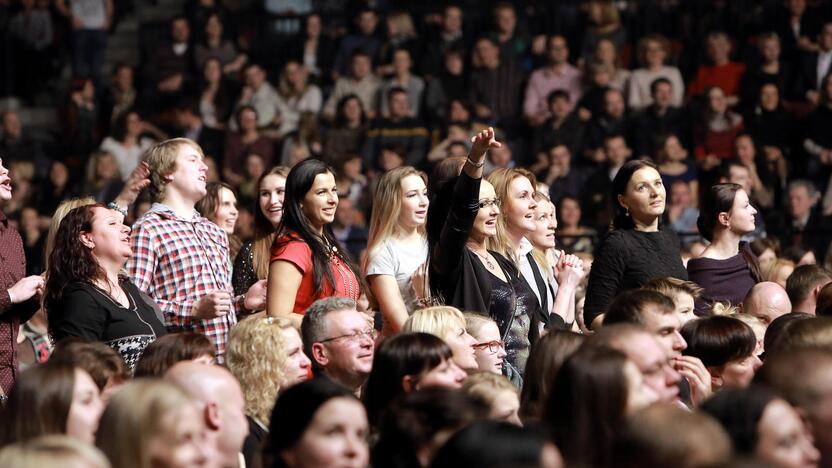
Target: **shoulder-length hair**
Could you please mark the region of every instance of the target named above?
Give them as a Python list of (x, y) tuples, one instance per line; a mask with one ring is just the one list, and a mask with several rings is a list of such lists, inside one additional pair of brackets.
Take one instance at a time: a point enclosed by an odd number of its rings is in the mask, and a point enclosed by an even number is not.
[[(393, 237), (399, 228), (399, 218), (403, 198), (401, 185), (403, 180), (409, 176), (416, 176), (420, 178), (427, 184), (427, 177), (425, 173), (410, 166), (402, 166), (385, 173), (381, 176), (374, 192), (367, 250), (368, 254), (362, 266), (362, 272), (365, 272), (374, 248)], [(418, 229), (419, 233), (425, 236), (425, 227), (421, 225)]]
[(336, 108), (336, 112), (333, 123), (334, 123), (334, 128), (345, 128), (347, 124), (347, 119), (345, 109), (347, 102), (352, 99), (356, 99), (361, 109), (361, 126), (365, 125), (367, 122), (366, 110), (360, 98), (355, 93), (350, 93), (340, 98), (337, 103)]
[(69, 365), (56, 363), (46, 363), (26, 370), (19, 375), (5, 405), (0, 412), (0, 418), (3, 422), (0, 426), (0, 447), (12, 443), (25, 441), (44, 435), (66, 433), (68, 417), (72, 402), (75, 383), (75, 368)]
[[(287, 385), (284, 369), (288, 358), (286, 344), (281, 331), (293, 327), (288, 320), (277, 317), (269, 317), (262, 311), (241, 321), (230, 332), (227, 358), (227, 367), (240, 383), (244, 394), (246, 413), (257, 419), (265, 425), (269, 425), (269, 420), (277, 394)], [(257, 356), (256, 360), (251, 358)]]
[(625, 196), (628, 185), (636, 171), (646, 168), (652, 168), (658, 172), (657, 166), (651, 162), (643, 160), (630, 160), (621, 167), (614, 178), (612, 184), (612, 195), (611, 200), (614, 210), (614, 216), (612, 222), (612, 229), (634, 229), (635, 225), (632, 219), (628, 214), (626, 209), (618, 202), (618, 196)]
[(617, 429), (625, 420), (628, 398), (628, 383), (625, 371), (627, 357), (620, 351), (602, 346), (592, 346), (581, 349), (566, 360), (553, 383), (545, 413), (545, 420), (551, 425), (553, 438), (569, 466), (606, 466)]
[[(510, 197), (509, 190), (509, 186), (513, 180), (523, 177), (527, 178), (531, 182), (532, 191), (529, 196), (533, 196), (537, 181), (533, 173), (525, 169), (505, 168), (497, 168), (485, 179), (494, 186), (496, 197), (502, 200), (503, 204), (507, 203)], [(488, 249), (495, 251), (510, 259), (516, 263), (519, 259), (516, 259), (508, 237), (506, 212), (501, 210), (496, 222), (496, 236), (487, 239), (487, 245)]]
[(421, 333), (405, 333), (393, 336), (382, 341), (375, 353), (373, 367), (362, 392), (362, 398), (367, 409), (370, 425), (376, 428), (383, 414), (397, 397), (405, 393), (403, 385), (404, 376), (420, 377), (424, 373), (438, 366), (443, 362), (452, 358), (452, 352), (449, 346), (441, 339), (432, 334)]
[(287, 179), (290, 169), (285, 166), (275, 166), (270, 170), (261, 175), (257, 183), (257, 193), (254, 210), (254, 236), (252, 242), (252, 263), (253, 269), (258, 279), (266, 279), (268, 275), (269, 263), (272, 248), (275, 238), (275, 228), (262, 211), (259, 204), (260, 189), (263, 182), (266, 177), (274, 175)]
[(291, 240), (301, 240), (309, 246), (312, 252), (313, 274), (313, 288), (318, 291), (322, 290), (324, 277), (334, 290), (335, 286), (332, 270), (330, 264), (330, 254), (338, 257), (355, 273), (351, 260), (346, 250), (340, 247), (332, 253), (326, 244), (334, 246), (339, 245), (329, 225), (323, 227), (323, 236), (315, 233), (301, 207), (304, 196), (310, 191), (317, 175), (330, 173), (335, 177), (335, 170), (322, 161), (315, 159), (307, 159), (294, 166), (288, 174), (286, 184), (286, 193), (283, 206), (283, 217), (277, 230), (274, 251), (280, 252)]
[(96, 446), (107, 455), (113, 466), (123, 468), (147, 468), (151, 466), (149, 443), (163, 431), (165, 425), (172, 423), (174, 414), (189, 405), (194, 405), (193, 401), (178, 385), (159, 379), (139, 379), (127, 385), (115, 394), (102, 414), (96, 436)]
[(62, 298), (64, 288), (71, 282), (76, 281), (92, 283), (97, 279), (106, 277), (106, 274), (94, 256), (91, 250), (81, 243), (80, 236), (83, 232), (91, 232), (95, 208), (105, 208), (101, 203), (81, 206), (70, 211), (61, 222), (56, 234), (54, 246), (50, 254), (48, 262), (50, 269), (46, 281), (44, 299), (44, 308), (48, 315), (58, 305)]

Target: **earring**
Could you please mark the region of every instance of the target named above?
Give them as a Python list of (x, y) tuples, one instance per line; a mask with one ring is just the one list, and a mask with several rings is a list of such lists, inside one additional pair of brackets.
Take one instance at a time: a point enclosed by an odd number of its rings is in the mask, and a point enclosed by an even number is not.
[(629, 210), (626, 206), (625, 209), (625, 216), (628, 217), (630, 216), (629, 211)]

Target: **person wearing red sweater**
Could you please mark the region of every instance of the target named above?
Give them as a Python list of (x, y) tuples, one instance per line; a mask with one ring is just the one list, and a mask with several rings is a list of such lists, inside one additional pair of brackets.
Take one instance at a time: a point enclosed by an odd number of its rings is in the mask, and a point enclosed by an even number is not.
[(706, 40), (708, 57), (711, 64), (701, 64), (693, 81), (688, 89), (688, 95), (692, 97), (704, 94), (707, 89), (715, 86), (721, 88), (728, 98), (728, 105), (733, 106), (739, 102), (739, 90), (742, 77), (745, 71), (745, 65), (740, 63), (730, 61), (731, 44), (727, 35), (722, 32), (713, 32), (708, 35)]

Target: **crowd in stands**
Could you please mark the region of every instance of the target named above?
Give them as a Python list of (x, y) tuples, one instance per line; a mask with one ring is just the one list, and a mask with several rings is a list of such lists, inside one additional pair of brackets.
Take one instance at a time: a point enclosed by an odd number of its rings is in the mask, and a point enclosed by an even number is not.
[[(149, 0), (0, 0), (0, 188), (0, 466), (169, 467), (648, 467), (832, 467), (832, 136), (832, 3), (824, 0), (610, 0), (417, 2), (188, 0), (166, 21), (138, 24), (138, 63), (110, 62), (122, 26), (153, 6)], [(34, 108), (49, 109), (57, 126), (32, 120)]]

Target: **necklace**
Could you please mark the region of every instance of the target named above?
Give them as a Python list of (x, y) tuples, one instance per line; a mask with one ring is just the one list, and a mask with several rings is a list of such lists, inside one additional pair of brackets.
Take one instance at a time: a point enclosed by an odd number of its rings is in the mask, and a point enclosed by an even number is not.
[(494, 270), (495, 268), (490, 259), (490, 255), (488, 254), (486, 249), (486, 255), (484, 256), (469, 247), (469, 250), (482, 259), (486, 266), (489, 270)]

